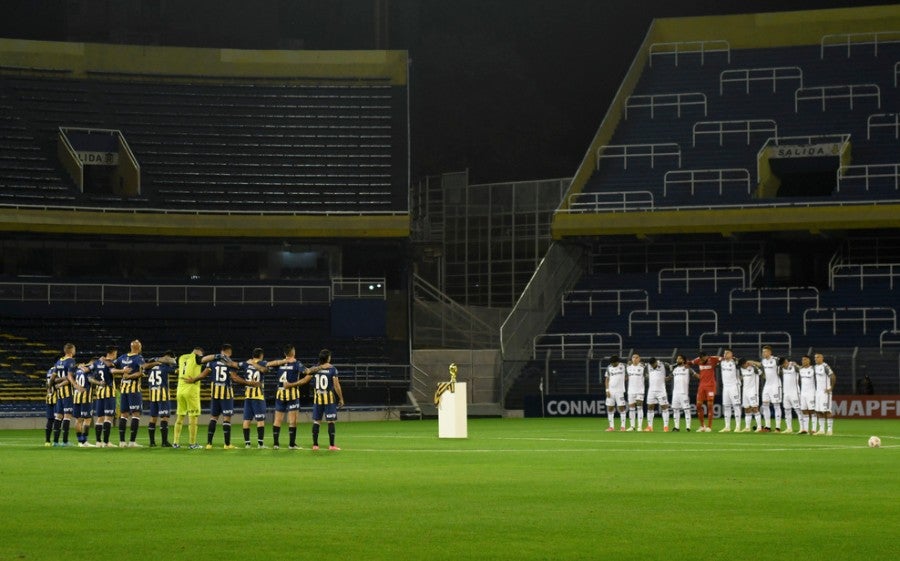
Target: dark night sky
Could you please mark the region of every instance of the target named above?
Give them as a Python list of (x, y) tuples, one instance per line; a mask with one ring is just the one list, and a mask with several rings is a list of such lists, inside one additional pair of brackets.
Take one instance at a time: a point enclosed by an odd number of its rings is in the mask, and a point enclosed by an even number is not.
[[(309, 49), (354, 49), (375, 47), (375, 6), (388, 6), (390, 38), (384, 46), (408, 50), (412, 59), (411, 92), (413, 177), (468, 168), (474, 182), (570, 176), (574, 172), (653, 18), (873, 5), (884, 1), (838, 0), (696, 0), (691, 2), (672, 0), (253, 0), (196, 0), (177, 2), (166, 0), (116, 0), (153, 13), (193, 9), (194, 15), (177, 18), (178, 34), (167, 33), (163, 22), (159, 43), (179, 45), (248, 48), (278, 48), (287, 39), (298, 39)], [(64, 40), (104, 40), (102, 34), (81, 32), (71, 24), (72, 4), (93, 5), (109, 10), (108, 0), (5, 0), (0, 36)], [(255, 32), (272, 26), (272, 33)]]

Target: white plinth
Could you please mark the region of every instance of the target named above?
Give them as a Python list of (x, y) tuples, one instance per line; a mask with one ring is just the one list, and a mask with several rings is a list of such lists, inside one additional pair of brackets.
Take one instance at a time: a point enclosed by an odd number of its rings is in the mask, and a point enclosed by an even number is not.
[(441, 395), (440, 402), (438, 406), (439, 438), (467, 438), (467, 384), (463, 382), (457, 382), (455, 385), (455, 392), (446, 391)]

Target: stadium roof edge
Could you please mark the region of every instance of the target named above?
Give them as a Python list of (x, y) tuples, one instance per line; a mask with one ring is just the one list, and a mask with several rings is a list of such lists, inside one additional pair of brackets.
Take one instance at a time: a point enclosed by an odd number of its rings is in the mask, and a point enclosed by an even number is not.
[(392, 85), (406, 85), (408, 52), (395, 50), (349, 50), (345, 51), (283, 50), (251, 50), (125, 45), (46, 41), (0, 38), (0, 67), (25, 71), (50, 71), (64, 76), (83, 77), (89, 74), (113, 74), (223, 78), (256, 78), (260, 77), (292, 79), (299, 77), (315, 77), (322, 80), (373, 79), (389, 80)]

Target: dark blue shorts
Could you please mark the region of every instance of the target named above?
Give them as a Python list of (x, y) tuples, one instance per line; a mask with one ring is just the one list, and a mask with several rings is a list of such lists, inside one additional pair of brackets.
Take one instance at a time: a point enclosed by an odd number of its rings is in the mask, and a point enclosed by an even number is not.
[(234, 402), (233, 398), (213, 398), (211, 401), (211, 416), (215, 417), (221, 415), (228, 416), (232, 416), (234, 412)]
[(89, 403), (80, 403), (78, 404), (74, 404), (73, 409), (73, 417), (81, 419), (88, 419), (93, 416), (92, 405)]
[(128, 412), (140, 414), (142, 409), (142, 394), (138, 392), (136, 393), (123, 393), (120, 397), (120, 409), (122, 413)]
[(46, 404), (46, 417), (49, 419), (54, 417), (55, 409), (55, 403), (53, 404), (48, 404), (50, 403)]
[(265, 420), (266, 414), (266, 405), (264, 400), (260, 399), (245, 399), (244, 401), (243, 420), (250, 420), (251, 418), (256, 421), (261, 421)]
[(316, 421), (320, 421), (324, 418), (327, 422), (335, 421), (337, 417), (337, 403), (333, 403), (329, 404), (313, 404), (312, 420)]
[(284, 400), (276, 399), (275, 404), (275, 408), (276, 412), (299, 411), (300, 407), (300, 403), (299, 399), (289, 400)]
[(73, 398), (71, 396), (63, 398), (64, 397), (58, 398), (58, 399), (54, 407), (54, 413), (58, 415), (69, 414), (71, 415), (73, 412)]
[(107, 397), (96, 400), (95, 405), (95, 411), (98, 416), (103, 416), (114, 417), (116, 410), (116, 397)]
[(170, 400), (163, 400), (161, 401), (151, 401), (149, 407), (150, 413), (150, 417), (170, 417)]

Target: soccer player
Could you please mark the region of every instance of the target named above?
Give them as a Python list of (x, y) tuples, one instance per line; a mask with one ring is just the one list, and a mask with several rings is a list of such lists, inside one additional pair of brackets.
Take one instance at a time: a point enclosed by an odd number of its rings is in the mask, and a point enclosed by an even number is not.
[[(276, 393), (275, 410), (275, 415), (273, 423), (273, 449), (279, 449), (280, 430), (286, 412), (287, 413), (289, 428), (289, 448), (293, 450), (301, 449), (296, 443), (297, 421), (300, 406), (299, 397), (299, 386), (310, 381), (303, 377), (311, 372), (296, 360), (296, 351), (293, 345), (288, 344), (283, 349), (285, 358), (281, 361), (278, 367), (278, 381), (279, 385)], [(274, 361), (268, 365), (275, 365)]]
[(745, 427), (741, 432), (751, 432), (751, 415), (755, 420), (757, 428), (755, 432), (763, 432), (759, 408), (759, 382), (760, 372), (754, 362), (744, 358), (740, 363), (740, 368), (743, 392), (742, 397), (742, 404), (744, 408), (745, 416)]
[(673, 431), (677, 433), (680, 429), (680, 415), (684, 413), (687, 433), (691, 431), (691, 406), (689, 396), (689, 385), (691, 376), (695, 375), (694, 371), (686, 364), (686, 358), (679, 353), (676, 357), (676, 365), (672, 370), (673, 386), (672, 407), (674, 411), (674, 426)]
[(46, 374), (46, 395), (45, 399), (46, 413), (45, 440), (44, 446), (48, 447), (52, 446), (51, 437), (53, 430), (55, 418), (55, 406), (57, 399), (56, 387), (51, 383), (55, 375), (55, 367), (51, 367)]
[(73, 414), (75, 420), (76, 435), (79, 447), (95, 447), (88, 440), (93, 414), (92, 411), (92, 402), (91, 385), (87, 378), (87, 364), (78, 364), (73, 374)]
[[(714, 400), (717, 389), (716, 384), (715, 369), (719, 362), (719, 357), (715, 356), (710, 356), (706, 353), (701, 351), (697, 358), (693, 359), (690, 364), (698, 366), (700, 372), (694, 376), (700, 380), (696, 401), (697, 415), (700, 421), (700, 427), (697, 432), (711, 432), (714, 413)], [(704, 426), (703, 417), (703, 411), (702, 407), (705, 403), (706, 407), (707, 422)]]
[[(141, 379), (143, 375), (143, 367), (145, 362), (141, 354), (142, 348), (141, 342), (135, 338), (130, 344), (130, 353), (117, 357), (113, 374), (122, 376), (120, 391), (119, 443), (119, 447), (142, 447), (136, 442), (142, 409)], [(128, 419), (129, 413), (131, 417), (130, 424), (130, 438), (126, 443), (126, 429), (128, 425)]]
[(719, 364), (722, 378), (723, 389), (722, 394), (723, 414), (725, 426), (718, 432), (731, 432), (731, 420), (733, 415), (735, 421), (735, 431), (739, 431), (741, 423), (741, 382), (738, 373), (738, 366), (735, 360), (731, 349), (725, 349)]
[(800, 396), (799, 383), (799, 374), (797, 365), (786, 357), (782, 357), (780, 361), (780, 365), (782, 381), (782, 386), (784, 415), (786, 426), (784, 433), (789, 434), (793, 433), (791, 411), (793, 410), (802, 426), (801, 418)]
[(187, 382), (192, 383), (203, 379), (212, 373), (213, 377), (211, 383), (210, 421), (208, 427), (206, 449), (213, 449), (212, 443), (219, 419), (222, 418), (222, 425), (224, 441), (224, 449), (229, 450), (236, 448), (231, 444), (231, 420), (234, 410), (234, 395), (232, 382), (239, 378), (235, 372), (239, 366), (231, 358), (232, 346), (226, 343), (221, 346), (220, 353), (201, 373), (198, 378), (189, 378)]
[[(816, 393), (815, 370), (808, 355), (803, 355), (799, 369), (800, 389), (800, 407), (802, 415), (800, 422), (800, 430), (798, 434), (809, 434), (812, 429), (813, 433), (816, 429), (815, 403)], [(811, 418), (813, 422), (812, 428), (810, 429), (810, 422)]]
[(187, 416), (189, 421), (189, 449), (198, 449), (202, 446), (197, 443), (198, 419), (201, 411), (200, 390), (199, 381), (203, 366), (215, 359), (216, 355), (203, 355), (203, 348), (195, 347), (192, 352), (182, 355), (178, 359), (178, 383), (176, 391), (176, 421), (174, 425), (173, 448), (180, 448), (180, 437), (183, 426), (184, 417)]
[[(631, 362), (626, 368), (626, 373), (628, 381), (628, 403), (629, 425), (628, 431), (642, 431), (643, 419), (644, 415), (643, 406), (645, 390), (645, 380), (647, 369), (645, 364), (641, 362), (639, 354), (636, 353), (631, 356)], [(637, 424), (635, 424), (636, 418), (637, 416)]]
[(657, 405), (659, 406), (663, 420), (663, 432), (669, 432), (669, 405), (666, 388), (666, 382), (672, 378), (668, 374), (669, 365), (667, 364), (652, 357), (648, 359), (648, 366), (647, 370), (648, 376), (647, 415), (648, 421), (646, 429), (649, 433), (653, 431), (653, 422)]
[(616, 409), (618, 409), (621, 422), (620, 431), (626, 431), (626, 423), (625, 374), (625, 366), (620, 360), (618, 355), (611, 356), (604, 377), (604, 382), (606, 397), (606, 406), (609, 423), (608, 432), (614, 431), (615, 427), (614, 418)]
[(767, 345), (762, 348), (762, 357), (760, 364), (765, 382), (762, 393), (762, 411), (765, 424), (764, 432), (771, 432), (772, 428), (771, 413), (770, 407), (774, 409), (775, 423), (775, 431), (780, 433), (782, 416), (781, 405), (782, 400), (781, 391), (782, 386), (779, 374), (779, 366), (780, 360), (773, 355), (772, 347)]
[(313, 423), (312, 430), (313, 450), (319, 450), (318, 440), (322, 418), (328, 423), (329, 445), (329, 450), (334, 452), (341, 449), (335, 445), (335, 424), (337, 416), (337, 409), (344, 406), (344, 400), (338, 376), (338, 371), (331, 363), (331, 352), (326, 349), (321, 349), (318, 358), (319, 365), (307, 371), (308, 372), (301, 382), (305, 383), (314, 377), (314, 400), (312, 417)]
[[(74, 356), (76, 352), (75, 344), (68, 343), (63, 346), (64, 356), (57, 360), (53, 368), (54, 372), (50, 380), (51, 386), (55, 388), (57, 398), (54, 407), (53, 442), (53, 446), (69, 446), (68, 438), (73, 411), (73, 401), (72, 392), (74, 384), (73, 373), (76, 367)], [(63, 442), (59, 442), (60, 432), (62, 432)]]
[(98, 447), (110, 447), (109, 441), (116, 410), (115, 384), (112, 372), (118, 352), (116, 346), (109, 346), (106, 350), (106, 355), (91, 362), (87, 367), (89, 373), (88, 380), (92, 387), (93, 393), (96, 399), (94, 408), (97, 416), (97, 425), (102, 426), (101, 433), (101, 438), (98, 438)]
[(175, 370), (176, 361), (173, 351), (166, 351), (162, 356), (153, 360), (145, 365), (148, 370), (148, 382), (150, 405), (150, 421), (148, 425), (149, 446), (155, 448), (156, 442), (155, 434), (158, 420), (160, 430), (162, 447), (171, 447), (168, 436), (168, 424), (170, 413), (169, 377)]
[(815, 363), (814, 367), (816, 388), (815, 408), (816, 413), (819, 418), (819, 425), (818, 430), (813, 434), (831, 436), (833, 432), (832, 401), (832, 394), (834, 386), (836, 382), (836, 375), (829, 365), (825, 362), (822, 353), (817, 353), (814, 355)]
[(243, 432), (245, 448), (251, 448), (250, 431), (251, 419), (256, 421), (257, 437), (257, 448), (265, 448), (264, 440), (266, 409), (265, 399), (263, 393), (263, 380), (262, 376), (267, 370), (267, 364), (264, 360), (264, 353), (262, 348), (255, 348), (252, 353), (252, 358), (240, 364), (239, 371), (242, 375), (239, 383), (244, 386)]

